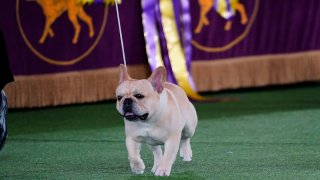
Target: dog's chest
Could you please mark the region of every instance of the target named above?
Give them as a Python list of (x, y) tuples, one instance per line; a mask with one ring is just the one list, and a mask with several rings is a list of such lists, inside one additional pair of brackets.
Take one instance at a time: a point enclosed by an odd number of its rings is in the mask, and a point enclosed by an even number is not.
[(163, 145), (164, 143), (164, 142), (160, 140), (155, 137), (149, 135), (145, 136), (138, 136), (134, 139), (139, 142), (148, 144), (153, 146), (158, 145)]
[(148, 144), (151, 145), (163, 145), (166, 139), (165, 134), (166, 133), (161, 133), (161, 129), (147, 126), (143, 127), (143, 126), (132, 128), (131, 127), (130, 132), (128, 132), (128, 135), (132, 136), (135, 141)]

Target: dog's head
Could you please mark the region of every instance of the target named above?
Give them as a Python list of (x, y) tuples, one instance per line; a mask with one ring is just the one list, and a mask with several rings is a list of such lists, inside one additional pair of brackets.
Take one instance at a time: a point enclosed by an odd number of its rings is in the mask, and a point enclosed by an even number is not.
[(121, 64), (119, 68), (119, 84), (116, 91), (117, 105), (117, 110), (126, 120), (131, 121), (135, 121), (140, 120), (144, 121), (153, 116), (156, 111), (159, 110), (160, 99), (160, 95), (163, 91), (164, 87), (164, 84), (166, 80), (166, 71), (164, 67), (158, 67), (152, 74), (148, 79), (136, 80), (131, 78), (128, 73), (126, 66)]

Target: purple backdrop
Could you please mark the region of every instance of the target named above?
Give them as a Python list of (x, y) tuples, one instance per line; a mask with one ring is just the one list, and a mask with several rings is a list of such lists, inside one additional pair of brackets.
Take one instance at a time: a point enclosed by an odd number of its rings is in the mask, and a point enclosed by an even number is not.
[[(45, 56), (63, 62), (74, 58), (84, 53), (94, 42), (97, 37), (103, 23), (104, 5), (84, 5), (85, 12), (92, 17), (96, 35), (92, 38), (88, 37), (88, 27), (83, 21), (79, 20), (81, 27), (79, 41), (76, 45), (72, 44), (74, 29), (68, 18), (67, 12), (63, 14), (51, 25), (56, 36), (47, 38), (44, 44), (38, 43), (44, 28), (45, 20), (41, 7), (35, 2), (19, 0), (19, 12), (16, 11), (16, 0), (9, 0), (0, 2), (0, 28), (4, 31), (12, 70), (15, 75), (25, 75), (54, 73), (102, 68), (118, 66), (122, 61), (122, 57), (115, 11), (115, 7), (110, 5), (106, 26), (100, 41), (91, 53), (80, 61), (72, 65), (62, 66), (50, 64), (40, 59), (32, 52), (23, 39), (18, 27), (17, 14), (21, 20), (21, 24), (27, 38), (34, 48)], [(249, 22), (257, 3), (260, 3), (257, 14), (248, 34), (231, 48), (227, 50), (218, 52), (207, 52), (193, 46), (192, 60), (211, 60), (243, 56), (282, 53), (287, 53), (320, 49), (320, 13), (319, 9), (320, 1), (316, 0), (259, 0), (239, 0), (244, 5)], [(136, 64), (147, 63), (141, 18), (141, 6), (139, 0), (125, 0), (119, 5), (124, 38), (124, 42), (128, 64)], [(242, 25), (239, 12), (233, 19), (230, 31), (224, 31), (226, 20), (220, 16), (212, 8), (207, 15), (210, 25), (204, 26), (199, 34), (193, 33), (193, 41), (198, 43), (208, 48), (224, 46), (237, 38), (244, 32), (248, 25)], [(192, 32), (196, 28), (199, 18), (200, 7), (197, 0), (191, 0)]]
[[(4, 30), (11, 67), (15, 75), (25, 75), (51, 73), (62, 72), (77, 70), (83, 70), (118, 66), (122, 61), (121, 48), (115, 10), (115, 6), (110, 6), (108, 14), (107, 23), (102, 37), (95, 49), (86, 57), (74, 65), (62, 66), (49, 64), (39, 58), (28, 48), (19, 31), (16, 16), (16, 0), (1, 1), (0, 12), (0, 28)], [(79, 41), (76, 45), (72, 44), (72, 39), (74, 32), (73, 26), (69, 20), (67, 13), (63, 13), (51, 26), (55, 34), (51, 39), (49, 35), (43, 45), (38, 42), (44, 29), (45, 19), (41, 8), (37, 3), (24, 0), (20, 0), (19, 13), (21, 20), (21, 24), (27, 38), (34, 47), (34, 48), (45, 56), (58, 61), (64, 61), (73, 59), (81, 55), (92, 45), (98, 34), (101, 28), (105, 8), (103, 4), (89, 5), (84, 6), (85, 12), (92, 17), (95, 30), (95, 37), (89, 38), (88, 34), (89, 28), (83, 21), (79, 20), (81, 27)], [(147, 59), (144, 47), (143, 30), (141, 20), (141, 7), (138, 1), (130, 1), (124, 0), (119, 7), (123, 29), (124, 43), (126, 54), (128, 64), (136, 64), (147, 63)]]
[[(245, 5), (249, 21), (252, 16), (253, 10), (256, 3), (260, 3), (255, 20), (247, 36), (230, 50), (221, 52), (208, 53), (193, 47), (193, 60), (210, 60), (227, 58), (239, 56), (244, 56), (268, 54), (283, 53), (287, 53), (320, 49), (320, 13), (319, 9), (320, 5), (320, 1), (316, 0), (259, 0), (240, 0), (241, 3)], [(208, 47), (220, 47), (229, 43), (243, 33), (246, 26), (240, 23), (240, 14), (237, 12), (232, 22), (233, 22), (232, 27), (230, 31), (224, 31), (224, 25), (226, 21), (215, 12), (212, 9), (207, 15), (210, 22), (210, 25), (203, 28), (200, 34), (193, 34), (193, 39)], [(191, 0), (192, 14), (192, 25), (194, 30), (198, 22), (199, 14), (199, 9), (198, 0)]]

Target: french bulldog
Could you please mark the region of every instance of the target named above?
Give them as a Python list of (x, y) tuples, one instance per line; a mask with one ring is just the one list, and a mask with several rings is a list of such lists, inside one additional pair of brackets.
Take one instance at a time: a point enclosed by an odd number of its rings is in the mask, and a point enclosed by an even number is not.
[[(158, 67), (148, 79), (137, 80), (130, 77), (125, 66), (121, 64), (119, 68), (119, 84), (116, 90), (117, 104), (117, 110), (124, 119), (127, 151), (131, 169), (134, 174), (143, 174), (145, 169), (144, 163), (140, 156), (141, 144), (145, 143), (153, 150), (154, 162), (153, 167), (151, 171), (157, 176), (170, 176), (171, 169), (180, 147), (180, 155), (183, 161), (192, 161), (192, 151), (190, 143), (190, 138), (194, 135), (198, 121), (196, 111), (193, 105), (189, 100), (183, 89), (176, 85), (166, 81), (166, 69), (163, 67)], [(162, 151), (162, 144), (164, 147), (164, 154)]]

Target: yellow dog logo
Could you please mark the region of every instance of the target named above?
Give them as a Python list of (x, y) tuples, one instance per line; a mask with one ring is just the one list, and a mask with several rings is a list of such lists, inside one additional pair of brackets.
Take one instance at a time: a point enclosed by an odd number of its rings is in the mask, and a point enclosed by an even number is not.
[(78, 18), (85, 22), (88, 25), (89, 29), (89, 37), (93, 37), (95, 33), (92, 21), (92, 19), (85, 11), (82, 4), (78, 3), (77, 4), (77, 0), (28, 0), (31, 1), (36, 1), (41, 7), (43, 11), (43, 13), (46, 19), (44, 29), (41, 37), (39, 41), (40, 45), (44, 43), (48, 35), (51, 37), (54, 37), (54, 32), (51, 27), (51, 26), (56, 20), (59, 17), (65, 12), (67, 11), (68, 13), (68, 17), (74, 28), (74, 35), (72, 41), (73, 44), (77, 44), (81, 27), (78, 21)]
[(231, 19), (235, 16), (237, 10), (240, 13), (241, 17), (241, 24), (245, 25), (248, 21), (247, 14), (244, 5), (239, 2), (239, 0), (198, 0), (198, 1), (200, 8), (200, 12), (199, 21), (197, 26), (194, 32), (198, 34), (199, 33), (200, 33), (204, 25), (206, 26), (210, 24), (208, 19), (206, 16), (208, 12), (212, 9), (213, 9), (222, 17), (227, 20), (226, 25), (225, 23), (224, 29), (228, 31), (229, 29), (230, 31), (232, 23)]

